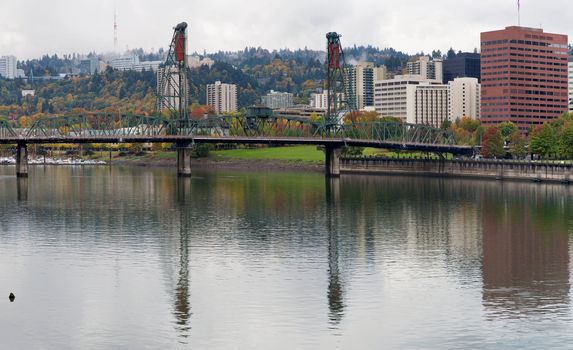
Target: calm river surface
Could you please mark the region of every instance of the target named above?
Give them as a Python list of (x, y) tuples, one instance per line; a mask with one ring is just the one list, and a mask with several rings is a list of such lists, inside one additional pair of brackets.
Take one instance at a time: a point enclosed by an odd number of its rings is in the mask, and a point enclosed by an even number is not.
[[(344, 176), (338, 181), (325, 180), (320, 173), (196, 171), (191, 179), (177, 180), (174, 169), (125, 168), (32, 167), (29, 180), (17, 181), (12, 167), (0, 167), (0, 349), (508, 349), (570, 349), (573, 345), (573, 309), (571, 301), (571, 254), (573, 243), (573, 187), (521, 183), (388, 177)], [(8, 301), (10, 291), (17, 295), (14, 304)]]

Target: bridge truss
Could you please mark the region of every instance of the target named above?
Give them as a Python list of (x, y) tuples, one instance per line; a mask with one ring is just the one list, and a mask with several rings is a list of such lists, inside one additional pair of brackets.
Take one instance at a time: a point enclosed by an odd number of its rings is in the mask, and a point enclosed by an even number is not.
[(303, 138), (315, 140), (317, 144), (327, 139), (348, 141), (367, 140), (373, 142), (396, 142), (415, 145), (456, 145), (452, 132), (421, 125), (415, 125), (397, 122), (384, 122), (380, 121), (360, 123), (341, 124), (334, 135), (324, 121), (312, 121), (306, 118), (277, 116), (270, 113), (264, 116), (248, 114), (244, 116), (221, 116), (194, 120), (152, 116), (101, 114), (74, 115), (39, 119), (29, 128), (18, 128), (6, 121), (0, 120), (0, 141), (45, 142), (49, 141), (70, 143), (81, 142), (85, 139), (95, 140), (99, 139), (106, 140), (112, 138), (145, 138), (151, 141), (155, 138), (161, 139), (170, 138), (183, 138), (192, 141), (198, 136), (204, 136), (224, 138), (227, 143), (234, 137), (269, 138)]

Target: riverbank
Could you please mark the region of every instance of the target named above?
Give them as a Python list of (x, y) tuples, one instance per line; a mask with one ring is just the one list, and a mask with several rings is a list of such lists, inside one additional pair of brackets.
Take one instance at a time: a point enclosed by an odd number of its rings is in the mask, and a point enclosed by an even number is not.
[(375, 157), (344, 157), (340, 159), (341, 173), (352, 174), (365, 174), (411, 176), (444, 177), (516, 181), (557, 183), (570, 184), (573, 180), (573, 164), (563, 161), (523, 161), (501, 160), (475, 160), (469, 159), (447, 160), (415, 159), (406, 159)]
[[(289, 147), (243, 148), (236, 149), (211, 151), (207, 157), (197, 158), (192, 158), (191, 163), (192, 168), (213, 168), (244, 170), (262, 170), (266, 171), (293, 170), (321, 172), (324, 167), (324, 152), (313, 146), (295, 146)], [(177, 161), (177, 154), (173, 151), (151, 151), (136, 155), (124, 154), (117, 152), (98, 152), (83, 158), (99, 161), (104, 161), (114, 166), (164, 167), (176, 167)]]

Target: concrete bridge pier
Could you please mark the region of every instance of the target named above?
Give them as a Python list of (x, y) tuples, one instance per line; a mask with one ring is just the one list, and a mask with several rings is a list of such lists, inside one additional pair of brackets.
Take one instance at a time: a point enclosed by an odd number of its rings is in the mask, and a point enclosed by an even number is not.
[(325, 147), (325, 154), (326, 158), (325, 165), (325, 175), (329, 177), (340, 177), (340, 164), (341, 148)]
[(190, 142), (182, 142), (176, 144), (177, 150), (177, 169), (179, 177), (191, 177), (191, 152), (192, 148)]
[(18, 143), (17, 145), (16, 162), (16, 173), (17, 177), (22, 178), (28, 177), (28, 155), (27, 144), (25, 143)]

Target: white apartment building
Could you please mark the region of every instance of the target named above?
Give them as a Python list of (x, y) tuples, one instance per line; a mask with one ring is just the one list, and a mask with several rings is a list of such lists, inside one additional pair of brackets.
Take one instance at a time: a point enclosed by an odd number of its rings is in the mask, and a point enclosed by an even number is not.
[(271, 90), (268, 94), (262, 97), (262, 104), (269, 108), (274, 109), (283, 109), (288, 108), (293, 106), (293, 94), (285, 92), (279, 92)]
[(435, 127), (441, 127), (444, 121), (448, 119), (449, 95), (449, 89), (448, 85), (438, 84), (432, 84), (428, 82), (423, 82), (415, 87), (415, 113), (414, 124), (429, 125)]
[(346, 78), (347, 80), (347, 87), (346, 92), (348, 96), (355, 96), (355, 108), (361, 110), (366, 107), (374, 105), (374, 82), (380, 80), (385, 80), (387, 75), (387, 70), (385, 66), (375, 67), (373, 63), (369, 62), (360, 62), (347, 70)]
[(197, 55), (190, 55), (188, 56), (187, 57), (187, 63), (189, 68), (198, 68), (204, 65), (208, 66), (210, 69), (212, 66), (215, 62), (211, 59), (207, 57), (203, 58)]
[(420, 75), (422, 78), (427, 79), (436, 80), (443, 83), (443, 61), (438, 59), (430, 60), (430, 57), (424, 56), (420, 57), (416, 61), (407, 63), (407, 67), (408, 75)]
[[(410, 123), (416, 123), (417, 119), (416, 114), (417, 110), (416, 101), (416, 95), (417, 87), (422, 84), (429, 85), (442, 85), (439, 81), (423, 78), (419, 75), (396, 75), (393, 79), (376, 81), (374, 85), (374, 106), (376, 111), (382, 116), (389, 116), (399, 118), (405, 122)], [(447, 108), (444, 113), (447, 117)]]
[(569, 108), (569, 112), (573, 112), (573, 56), (568, 57), (568, 90)]
[(17, 65), (17, 61), (15, 56), (4, 56), (0, 58), (0, 76), (1, 76), (6, 79), (14, 79), (18, 77)]
[[(311, 108), (314, 108), (322, 110), (327, 110), (328, 106), (328, 90), (325, 90), (321, 93), (315, 93), (311, 94), (310, 104)], [(343, 101), (344, 99), (344, 94), (339, 92), (338, 97), (338, 101)]]
[(236, 112), (238, 108), (237, 105), (237, 86), (234, 84), (226, 84), (218, 81), (213, 84), (208, 84), (206, 90), (207, 100), (207, 104), (213, 107), (217, 114), (225, 113)]
[(159, 69), (160, 65), (164, 63), (163, 61), (141, 61), (140, 63), (133, 66), (132, 70), (139, 71), (137, 72), (148, 71), (156, 71)]
[(149, 70), (157, 71), (163, 62), (161, 61), (141, 61), (137, 55), (133, 55), (135, 56), (123, 57), (114, 59), (110, 61), (109, 65), (114, 69), (125, 71), (128, 70), (132, 70), (140, 72), (145, 70), (146, 71), (151, 71)]
[(109, 64), (113, 69), (120, 70), (132, 70), (134, 66), (140, 64), (139, 57), (136, 55), (133, 56), (116, 58), (111, 60)]
[(453, 121), (464, 116), (468, 116), (476, 119), (480, 118), (480, 85), (476, 78), (457, 78), (448, 84), (442, 84), (436, 80), (425, 79), (419, 75), (398, 75), (393, 79), (375, 82), (375, 109), (380, 115), (399, 118), (407, 123), (428, 125), (440, 128), (445, 120)]
[[(448, 113), (450, 121), (454, 121), (465, 116), (475, 119), (479, 119), (481, 115), (480, 111), (481, 109), (481, 86), (479, 83), (477, 78), (457, 78), (449, 82), (449, 111)], [(571, 101), (572, 89), (570, 85), (569, 92)]]

